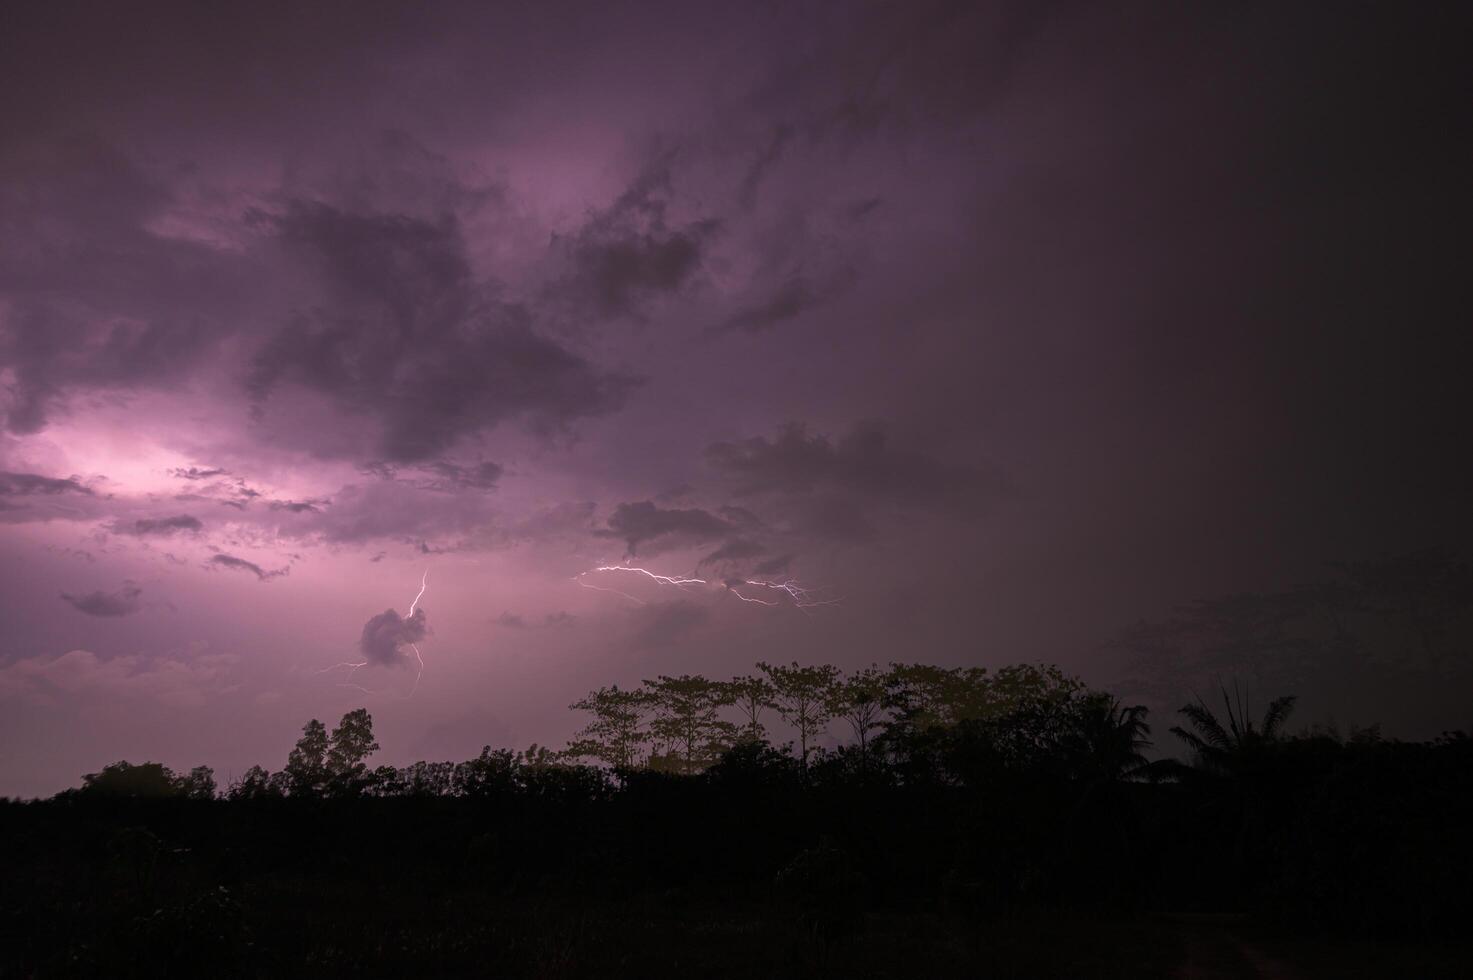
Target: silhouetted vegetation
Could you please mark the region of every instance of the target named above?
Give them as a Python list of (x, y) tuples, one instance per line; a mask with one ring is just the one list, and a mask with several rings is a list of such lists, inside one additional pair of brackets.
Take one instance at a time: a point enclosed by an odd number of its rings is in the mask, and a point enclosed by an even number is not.
[[(1183, 706), (1172, 738), (1188, 758), (1151, 761), (1148, 715), (1049, 666), (952, 669), (906, 663), (843, 674), (833, 667), (759, 664), (757, 674), (721, 682), (689, 675), (597, 690), (571, 706), (589, 720), (566, 750), (490, 748), (471, 760), (369, 768), (377, 744), (367, 710), (350, 711), (333, 730), (309, 720), (280, 772), (254, 767), (219, 793), (207, 767), (179, 776), (157, 763), (114, 763), (53, 800), (0, 806), (8, 856), (3, 888), (4, 975), (811, 975), (1168, 975), (1205, 942), (1238, 943), (1180, 916), (1243, 914), (1259, 929), (1419, 944), (1428, 976), (1457, 958), (1425, 952), (1466, 929), (1460, 899), (1473, 872), (1473, 741), (1459, 732), (1425, 743), (1392, 742), (1375, 731), (1287, 733), (1293, 697), (1271, 699), (1257, 715), (1243, 690), (1224, 691)], [(772, 743), (764, 719), (789, 725), (798, 743)]]

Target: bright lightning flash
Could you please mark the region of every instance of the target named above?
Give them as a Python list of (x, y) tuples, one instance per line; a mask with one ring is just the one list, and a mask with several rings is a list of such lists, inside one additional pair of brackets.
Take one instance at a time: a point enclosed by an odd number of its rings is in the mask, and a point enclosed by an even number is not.
[(663, 575), (641, 567), (625, 565), (603, 565), (579, 574), (573, 579), (579, 586), (600, 591), (613, 592), (641, 605), (646, 604), (644, 600), (617, 589), (589, 584), (583, 580), (585, 576), (596, 573), (628, 572), (645, 576), (659, 585), (686, 589), (692, 586), (705, 586), (716, 584), (743, 602), (771, 606), (780, 605), (779, 598), (767, 599), (745, 594), (737, 589), (738, 585), (755, 587), (783, 593), (795, 608), (805, 611), (812, 607), (841, 604), (839, 599), (821, 599), (815, 591), (804, 587), (792, 580), (777, 582), (762, 580), (731, 581), (716, 583), (701, 578)]

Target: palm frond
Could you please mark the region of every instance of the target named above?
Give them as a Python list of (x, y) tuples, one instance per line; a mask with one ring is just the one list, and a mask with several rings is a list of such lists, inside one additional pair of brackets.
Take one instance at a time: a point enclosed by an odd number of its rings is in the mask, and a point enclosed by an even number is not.
[(1274, 738), (1282, 725), (1292, 712), (1297, 700), (1297, 696), (1290, 695), (1275, 699), (1270, 704), (1263, 721), (1263, 734), (1265, 738)]
[(1202, 757), (1211, 757), (1222, 750), (1210, 744), (1196, 734), (1178, 726), (1173, 726), (1169, 731), (1188, 745), (1193, 752)]
[(1201, 735), (1202, 739), (1216, 747), (1225, 750), (1231, 746), (1233, 740), (1213, 713), (1199, 698), (1197, 704), (1188, 704), (1179, 709), (1179, 713), (1185, 715), (1193, 727)]

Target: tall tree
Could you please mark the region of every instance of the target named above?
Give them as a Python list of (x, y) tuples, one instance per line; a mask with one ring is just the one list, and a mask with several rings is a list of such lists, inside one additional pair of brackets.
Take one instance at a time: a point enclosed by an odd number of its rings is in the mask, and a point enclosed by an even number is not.
[(380, 748), (373, 735), (371, 716), (365, 708), (359, 708), (345, 714), (332, 734), (325, 765), (328, 777), (336, 792), (352, 794), (362, 789), (367, 771), (366, 759)]
[(213, 770), (207, 766), (196, 766), (186, 775), (179, 777), (179, 785), (183, 795), (191, 799), (215, 799), (217, 787)]
[(324, 723), (313, 718), (303, 728), (303, 733), (290, 753), (283, 773), (286, 784), (292, 796), (319, 796), (327, 780), (326, 756), (328, 747), (328, 736)]
[(622, 691), (615, 685), (608, 688), (601, 688), (569, 706), (574, 710), (589, 712), (593, 717), (589, 724), (579, 732), (566, 751), (568, 756), (596, 759), (615, 769), (632, 769), (640, 762), (640, 749), (650, 740), (650, 734), (644, 723), (649, 707), (649, 695), (642, 691)]
[(868, 760), (870, 733), (881, 726), (886, 690), (886, 675), (876, 666), (871, 666), (846, 677), (832, 687), (828, 707), (831, 714), (844, 719), (850, 724), (863, 760)]
[(776, 708), (785, 721), (795, 729), (799, 738), (801, 763), (806, 770), (810, 742), (824, 731), (832, 716), (830, 708), (834, 687), (839, 677), (839, 670), (831, 665), (803, 666), (794, 661), (790, 666), (774, 665), (759, 661), (757, 666), (765, 674), (775, 690)]
[(739, 710), (742, 717), (740, 739), (761, 742), (765, 736), (765, 729), (760, 720), (762, 711), (776, 708), (775, 698), (776, 692), (772, 685), (765, 677), (749, 675), (734, 677), (727, 685), (733, 703)]
[(718, 759), (723, 751), (733, 743), (737, 730), (736, 726), (720, 717), (720, 710), (733, 702), (733, 695), (728, 685), (698, 676), (686, 675), (675, 677), (660, 675), (657, 679), (644, 681), (650, 705), (655, 713), (650, 726), (651, 735), (672, 753), (673, 769), (685, 774), (700, 772)]

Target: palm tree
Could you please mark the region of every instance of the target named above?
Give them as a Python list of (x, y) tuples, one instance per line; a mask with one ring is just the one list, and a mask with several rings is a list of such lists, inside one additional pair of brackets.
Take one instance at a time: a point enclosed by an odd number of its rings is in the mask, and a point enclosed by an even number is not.
[(1191, 731), (1177, 725), (1169, 730), (1191, 748), (1201, 769), (1225, 775), (1239, 774), (1250, 760), (1256, 757), (1260, 749), (1279, 740), (1282, 727), (1294, 708), (1297, 698), (1293, 696), (1283, 696), (1271, 701), (1259, 726), (1255, 728), (1247, 701), (1242, 691), (1236, 688), (1232, 696), (1224, 685), (1221, 689), (1226, 713), (1226, 725), (1218, 718), (1199, 696), (1196, 703), (1184, 705), (1179, 711), (1189, 722)]
[(1192, 730), (1177, 726), (1170, 730), (1193, 750), (1195, 767), (1167, 764), (1180, 777), (1209, 777), (1198, 786), (1205, 791), (1199, 814), (1201, 832), (1230, 843), (1231, 862), (1221, 869), (1226, 894), (1239, 900), (1254, 887), (1256, 870), (1248, 864), (1248, 855), (1261, 852), (1270, 815), (1281, 812), (1286, 796), (1285, 771), (1275, 765), (1276, 754), (1268, 751), (1281, 742), (1281, 731), (1297, 700), (1293, 695), (1272, 699), (1259, 724), (1255, 727), (1245, 695), (1236, 686), (1231, 696), (1225, 686), (1220, 686), (1225, 710), (1225, 724), (1201, 699), (1180, 709)]
[(1129, 779), (1142, 773), (1148, 765), (1144, 752), (1152, 745), (1149, 725), (1145, 719), (1149, 709), (1140, 705), (1126, 707), (1117, 699), (1107, 695), (1098, 695), (1086, 699), (1075, 719), (1072, 741), (1078, 772), (1090, 781), (1111, 782)]

